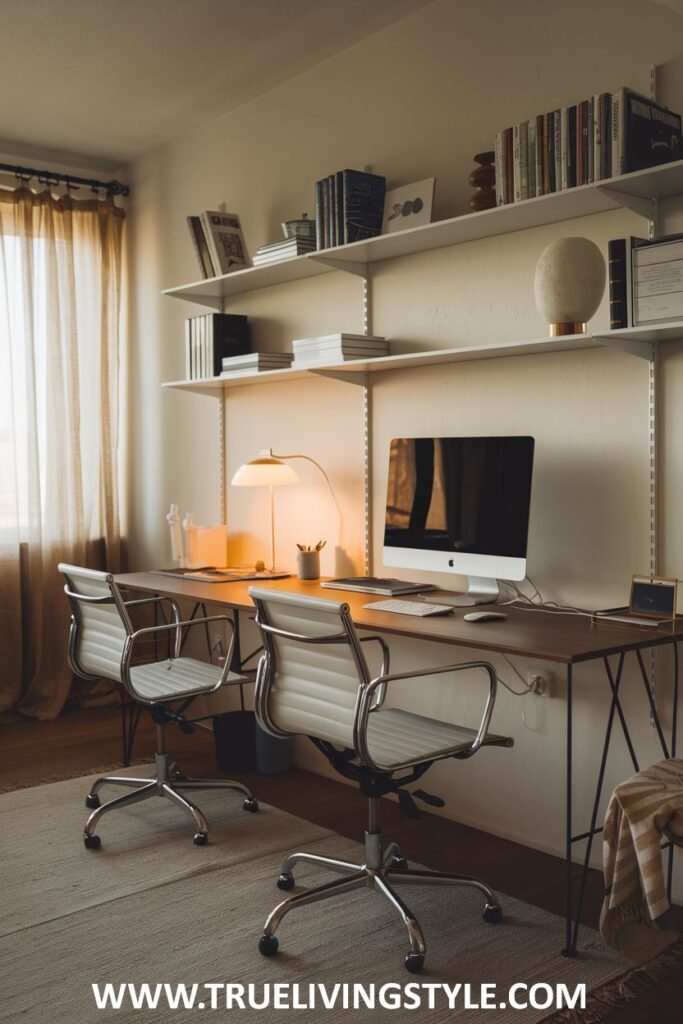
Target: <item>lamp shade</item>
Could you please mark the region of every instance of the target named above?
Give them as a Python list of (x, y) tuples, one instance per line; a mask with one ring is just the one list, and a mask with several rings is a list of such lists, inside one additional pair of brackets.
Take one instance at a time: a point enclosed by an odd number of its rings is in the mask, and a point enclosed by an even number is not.
[(290, 466), (278, 459), (271, 456), (259, 457), (240, 466), (235, 473), (231, 481), (232, 486), (279, 486), (295, 484), (299, 479), (296, 473)]

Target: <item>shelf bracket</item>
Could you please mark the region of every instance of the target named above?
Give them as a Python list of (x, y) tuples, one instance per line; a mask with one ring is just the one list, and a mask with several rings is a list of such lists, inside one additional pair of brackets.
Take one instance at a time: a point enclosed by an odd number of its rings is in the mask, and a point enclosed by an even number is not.
[(367, 264), (363, 262), (349, 261), (311, 253), (308, 258), (337, 270), (352, 274), (353, 275), (365, 278), (367, 275)]
[(647, 219), (651, 219), (651, 199), (644, 197), (633, 195), (607, 186), (597, 185), (597, 190), (620, 206), (628, 208)]
[(362, 372), (351, 372), (313, 368), (308, 368), (308, 372), (318, 376), (340, 381), (346, 383), (367, 388), (366, 374)]
[(653, 362), (655, 358), (655, 347), (654, 343), (639, 340), (635, 338), (630, 338), (607, 335), (594, 335), (594, 340), (609, 347), (643, 359), (649, 362)]

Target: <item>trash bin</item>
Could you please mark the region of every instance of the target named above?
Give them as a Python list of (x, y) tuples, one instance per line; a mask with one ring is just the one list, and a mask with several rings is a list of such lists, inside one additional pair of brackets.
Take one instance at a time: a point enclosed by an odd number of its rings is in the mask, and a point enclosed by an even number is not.
[(255, 771), (257, 766), (256, 741), (256, 723), (254, 711), (240, 710), (217, 715), (213, 719), (213, 727), (217, 766), (220, 772), (227, 775), (234, 773)]
[(281, 738), (273, 736), (256, 723), (256, 759), (258, 771), (264, 774), (282, 774), (289, 771), (294, 741), (294, 737)]

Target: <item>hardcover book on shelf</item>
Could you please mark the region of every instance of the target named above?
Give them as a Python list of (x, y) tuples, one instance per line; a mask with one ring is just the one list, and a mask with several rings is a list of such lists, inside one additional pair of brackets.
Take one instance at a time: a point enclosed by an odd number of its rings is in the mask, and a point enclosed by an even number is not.
[(315, 250), (316, 246), (315, 238), (294, 237), (261, 246), (255, 254), (253, 262), (254, 266), (259, 266), (288, 259), (307, 254)]
[(634, 240), (632, 255), (633, 320), (635, 326), (672, 322), (683, 320), (683, 235), (679, 234), (651, 240)]
[(216, 269), (216, 275), (222, 275), (249, 267), (250, 263), (241, 228), (239, 217), (235, 214), (218, 211), (206, 211), (201, 214), (201, 223), (203, 227), (212, 261)]
[(220, 375), (223, 357), (248, 353), (250, 344), (248, 319), (245, 315), (212, 313), (196, 317), (188, 318), (185, 325), (186, 366), (189, 370), (188, 380), (215, 377)]
[(327, 248), (376, 236), (381, 233), (386, 187), (386, 178), (369, 173), (345, 169), (316, 182), (316, 220), (318, 248)]
[(222, 360), (220, 377), (230, 377), (238, 375), (246, 375), (271, 370), (288, 368), (291, 364), (293, 357), (291, 353), (264, 352), (253, 352), (240, 356), (227, 357)]
[(200, 216), (188, 216), (187, 219), (188, 226), (202, 276), (206, 279), (216, 276), (218, 272), (214, 268), (201, 221)]
[(609, 240), (608, 245), (608, 278), (610, 317), (610, 329), (625, 329), (634, 325), (632, 258), (634, 245), (646, 240), (632, 237)]
[(656, 166), (683, 158), (683, 138), (681, 116), (654, 101), (627, 88), (621, 88), (612, 96), (612, 174), (617, 175)]

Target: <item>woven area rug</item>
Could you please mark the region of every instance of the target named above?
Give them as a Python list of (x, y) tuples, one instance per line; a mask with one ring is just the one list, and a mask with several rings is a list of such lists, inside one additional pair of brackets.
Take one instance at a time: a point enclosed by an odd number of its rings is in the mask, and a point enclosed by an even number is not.
[[(105, 815), (98, 829), (104, 843), (99, 851), (85, 851), (81, 838), (88, 780), (80, 778), (0, 796), (2, 870), (0, 876), (0, 961), (0, 1022), (84, 1024), (112, 1020), (142, 1024), (207, 1020), (364, 1022), (396, 1019), (410, 1010), (385, 1008), (344, 1008), (344, 983), (378, 993), (381, 987), (444, 983), (470, 985), (470, 1002), (483, 984), (495, 984), (499, 1001), (513, 983), (586, 984), (591, 991), (624, 974), (627, 964), (604, 947), (597, 933), (584, 929), (579, 960), (561, 958), (563, 923), (559, 918), (508, 897), (502, 897), (505, 919), (499, 926), (486, 925), (481, 919), (482, 897), (468, 889), (400, 888), (421, 923), (429, 946), (424, 974), (411, 977), (402, 966), (408, 942), (400, 920), (380, 896), (365, 890), (293, 911), (279, 928), (280, 953), (267, 960), (256, 951), (264, 920), (282, 896), (274, 885), (284, 855), (298, 848), (356, 859), (361, 847), (315, 825), (266, 806), (257, 814), (244, 813), (237, 794), (203, 791), (196, 796), (212, 827), (208, 847), (192, 846), (192, 822), (165, 800), (154, 800)], [(132, 984), (200, 986), (193, 1009), (172, 1009), (162, 997), (156, 1009), (133, 1009), (127, 996), (120, 1009), (96, 1009), (92, 984)], [(422, 1009), (412, 1012), (413, 1019), (464, 1024), (518, 1021), (531, 1024), (548, 1017), (549, 1009), (465, 1009), (464, 991), (452, 1010), (443, 994), (429, 1011), (424, 990)], [(219, 1009), (212, 1013), (206, 983), (221, 985), (253, 985), (256, 1002), (271, 1001), (269, 1008), (226, 1009), (223, 989), (215, 989)], [(302, 865), (296, 881), (308, 885), (333, 877)], [(277, 983), (288, 985), (284, 1000), (303, 1004), (287, 1010), (272, 1008)], [(317, 986), (324, 985), (330, 998), (339, 983), (335, 1007), (325, 1010)], [(204, 1011), (195, 1004), (205, 996)]]

